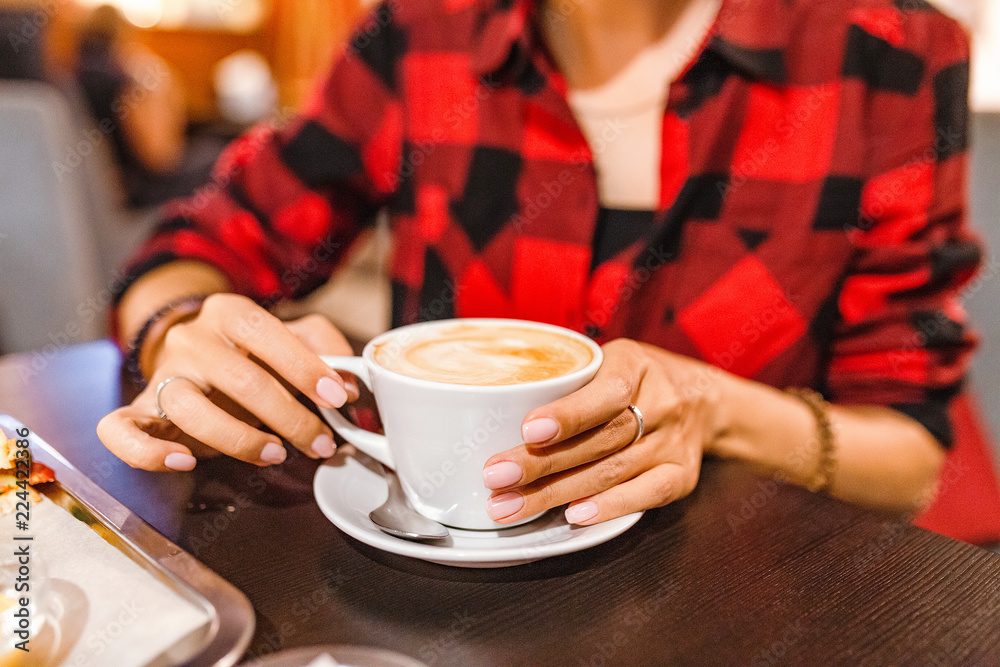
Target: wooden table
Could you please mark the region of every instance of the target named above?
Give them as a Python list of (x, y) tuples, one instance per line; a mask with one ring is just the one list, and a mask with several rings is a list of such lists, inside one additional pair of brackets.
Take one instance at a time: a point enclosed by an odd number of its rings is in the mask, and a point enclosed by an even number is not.
[(93, 432), (99, 418), (119, 403), (119, 355), (109, 343), (100, 342), (36, 356), (12, 356), (0, 360), (0, 409), (23, 421), (124, 504), (245, 592), (257, 611), (257, 629), (248, 657), (301, 645), (340, 643), (383, 646), (434, 664), (476, 665), (751, 664), (979, 664), (1000, 662), (1000, 556), (858, 508), (757, 477), (739, 465), (707, 461), (698, 490), (688, 499), (647, 513), (636, 526), (615, 540), (585, 551), (512, 568), (481, 570), (451, 568), (384, 553), (348, 538), (323, 517), (309, 489), (316, 463), (296, 456), (277, 468), (262, 469), (225, 459), (201, 462), (194, 473), (155, 474), (132, 470), (105, 451)]

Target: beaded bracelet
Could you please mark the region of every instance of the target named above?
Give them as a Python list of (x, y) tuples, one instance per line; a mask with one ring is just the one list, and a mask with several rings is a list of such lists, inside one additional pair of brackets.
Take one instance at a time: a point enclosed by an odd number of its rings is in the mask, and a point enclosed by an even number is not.
[(828, 492), (832, 484), (835, 465), (835, 444), (832, 426), (829, 416), (829, 405), (818, 392), (807, 388), (788, 388), (785, 392), (797, 398), (806, 404), (815, 417), (817, 428), (817, 437), (819, 445), (819, 451), (816, 471), (806, 486), (812, 492)]
[(171, 324), (177, 323), (181, 319), (199, 312), (208, 294), (198, 294), (194, 295), (187, 295), (171, 301), (158, 310), (145, 322), (131, 342), (124, 360), (124, 367), (131, 377), (139, 387), (144, 388), (148, 381), (142, 372), (141, 363), (141, 356), (144, 344), (155, 326), (162, 322), (170, 315)]

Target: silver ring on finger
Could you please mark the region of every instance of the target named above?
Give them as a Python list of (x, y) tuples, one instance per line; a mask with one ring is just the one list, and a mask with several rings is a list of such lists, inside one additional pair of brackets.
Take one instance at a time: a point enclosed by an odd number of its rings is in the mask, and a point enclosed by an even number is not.
[(167, 378), (158, 384), (155, 393), (155, 404), (159, 417), (168, 421), (171, 421), (165, 412), (161, 404), (161, 392), (168, 384), (176, 380), (186, 380), (191, 381), (189, 379), (181, 376), (173, 376)]
[(627, 407), (636, 417), (638, 424), (638, 431), (635, 437), (630, 444), (633, 444), (643, 436), (644, 432), (644, 420), (641, 412), (638, 407), (630, 403)]

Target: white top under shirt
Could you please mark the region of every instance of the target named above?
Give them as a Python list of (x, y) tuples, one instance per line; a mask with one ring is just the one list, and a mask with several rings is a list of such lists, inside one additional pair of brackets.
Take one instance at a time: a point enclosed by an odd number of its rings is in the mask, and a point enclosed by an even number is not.
[(621, 72), (597, 88), (568, 91), (568, 102), (589, 144), (594, 157), (601, 205), (608, 208), (635, 210), (655, 210), (660, 204), (660, 166), (662, 150), (662, 123), (670, 84), (694, 57), (711, 28), (721, 6), (721, 0), (692, 0), (663, 39), (639, 53)]

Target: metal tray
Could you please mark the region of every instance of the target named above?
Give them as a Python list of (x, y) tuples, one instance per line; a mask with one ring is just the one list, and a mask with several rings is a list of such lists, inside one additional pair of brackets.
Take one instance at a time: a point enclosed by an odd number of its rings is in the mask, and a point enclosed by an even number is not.
[[(240, 591), (158, 532), (85, 476), (45, 441), (31, 431), (30, 447), (33, 458), (53, 469), (57, 481), (37, 486), (38, 491), (97, 532), (103, 539), (177, 594), (206, 613), (210, 621), (198, 631), (186, 637), (152, 662), (156, 665), (188, 665), (192, 667), (228, 667), (237, 663), (249, 644), (255, 627), (254, 611), (248, 600)], [(16, 429), (26, 427), (11, 416), (0, 415), (0, 426), (8, 437), (14, 437)]]

